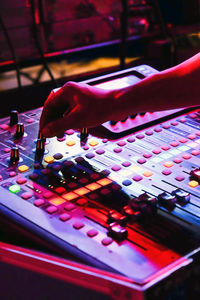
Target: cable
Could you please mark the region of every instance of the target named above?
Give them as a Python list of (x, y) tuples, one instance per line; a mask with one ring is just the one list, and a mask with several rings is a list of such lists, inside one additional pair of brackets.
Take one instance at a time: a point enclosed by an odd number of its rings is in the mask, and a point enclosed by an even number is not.
[(11, 40), (7, 29), (1, 16), (0, 14), (0, 25), (7, 41), (7, 43), (9, 47), (12, 57), (13, 60), (15, 65), (17, 79), (18, 87), (21, 88), (22, 84), (21, 85), (20, 71), (17, 61), (17, 60), (14, 48)]
[(56, 87), (58, 87), (58, 85), (47, 63), (44, 55), (43, 50), (40, 44), (39, 38), (38, 37), (38, 33), (37, 26), (35, 18), (35, 5), (34, 0), (30, 0), (31, 13), (32, 17), (33, 24), (33, 36), (35, 43), (35, 45), (38, 51), (40, 56), (41, 56), (42, 62), (44, 67), (48, 73), (51, 79), (51, 80), (55, 86)]

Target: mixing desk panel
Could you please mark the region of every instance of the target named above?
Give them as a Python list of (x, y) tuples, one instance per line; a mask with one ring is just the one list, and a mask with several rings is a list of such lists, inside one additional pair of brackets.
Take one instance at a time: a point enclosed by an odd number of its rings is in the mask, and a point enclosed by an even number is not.
[[(21, 227), (65, 253), (69, 253), (86, 263), (130, 277), (134, 282), (141, 285), (164, 272), (169, 272), (189, 263), (189, 255), (199, 247), (200, 205), (200, 114), (199, 109), (177, 110), (135, 116), (143, 126), (135, 130), (133, 117), (114, 125), (109, 123), (103, 125), (108, 130), (102, 138), (96, 129), (95, 135), (90, 133), (84, 145), (80, 143), (80, 133), (71, 129), (66, 131), (64, 137), (47, 139), (37, 132), (42, 108), (23, 113), (11, 112), (11, 116), (0, 120), (0, 212), (2, 217)], [(93, 84), (111, 83), (120, 75), (121, 84), (130, 80), (131, 71), (134, 75), (140, 71), (134, 68), (93, 80)], [(157, 71), (147, 66), (142, 66), (143, 70)], [(113, 129), (116, 125), (120, 127), (113, 134)], [(140, 80), (145, 76), (141, 75)]]

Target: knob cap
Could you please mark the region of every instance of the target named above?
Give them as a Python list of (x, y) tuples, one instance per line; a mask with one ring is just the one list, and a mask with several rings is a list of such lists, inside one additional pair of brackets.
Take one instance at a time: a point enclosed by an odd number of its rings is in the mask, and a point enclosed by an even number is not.
[(17, 123), (16, 129), (15, 138), (19, 138), (23, 136), (24, 134), (24, 127), (23, 123)]
[(11, 164), (14, 164), (18, 162), (19, 160), (19, 151), (18, 147), (12, 147), (10, 155), (10, 160)]
[(38, 135), (38, 139), (44, 140), (44, 142), (46, 142), (46, 138), (39, 130)]
[(9, 125), (12, 126), (18, 123), (18, 111), (14, 110), (13, 109), (10, 113), (10, 121)]
[(41, 139), (37, 139), (36, 146), (36, 152), (37, 154), (41, 154), (44, 153), (45, 149), (45, 140)]

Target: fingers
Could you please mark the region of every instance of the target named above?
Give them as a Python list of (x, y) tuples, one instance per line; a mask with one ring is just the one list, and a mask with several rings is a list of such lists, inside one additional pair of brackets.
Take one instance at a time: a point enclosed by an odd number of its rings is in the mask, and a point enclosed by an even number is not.
[(75, 84), (71, 82), (66, 83), (62, 88), (55, 92), (52, 91), (49, 96), (45, 102), (40, 120), (40, 130), (42, 130), (47, 124), (60, 118), (69, 111), (75, 106), (74, 92)]
[(70, 111), (70, 113), (69, 113), (63, 117), (49, 123), (41, 130), (45, 137), (51, 137), (58, 136), (63, 133), (63, 131), (68, 129), (75, 128), (80, 128), (81, 114), (81, 113), (76, 106), (75, 108)]

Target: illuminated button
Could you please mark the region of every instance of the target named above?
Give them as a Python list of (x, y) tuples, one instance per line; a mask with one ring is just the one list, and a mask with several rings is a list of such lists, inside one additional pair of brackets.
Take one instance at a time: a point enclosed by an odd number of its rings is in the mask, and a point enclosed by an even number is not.
[(153, 131), (152, 130), (148, 130), (144, 133), (149, 136), (152, 135), (153, 135)]
[(179, 142), (184, 143), (185, 143), (189, 140), (183, 137), (182, 136), (179, 140)]
[(38, 207), (42, 206), (45, 202), (44, 199), (37, 199), (35, 200), (34, 200), (33, 204)]
[(198, 136), (200, 136), (200, 131), (197, 131), (196, 134)]
[(170, 144), (171, 146), (176, 147), (180, 144), (176, 141), (172, 141)]
[(64, 132), (68, 135), (73, 135), (74, 134), (74, 130), (70, 129)]
[(163, 145), (161, 148), (165, 151), (169, 150), (171, 148), (167, 145)]
[(70, 215), (66, 213), (62, 213), (59, 217), (60, 220), (64, 222), (70, 219), (72, 217)]
[(66, 145), (71, 147), (72, 146), (73, 146), (77, 143), (73, 140), (70, 140), (66, 142)]
[(168, 168), (172, 167), (174, 165), (173, 162), (169, 161), (168, 161), (164, 163), (164, 166)]
[(170, 124), (173, 126), (177, 126), (178, 124), (178, 122), (174, 121), (173, 120)]
[(1, 124), (0, 127), (2, 130), (6, 130), (9, 129), (9, 125), (5, 124)]
[(70, 201), (78, 197), (78, 195), (72, 192), (68, 192), (70, 193), (63, 194), (62, 197), (67, 200)]
[(98, 173), (92, 173), (91, 175), (90, 173), (90, 178), (94, 180), (96, 180), (100, 178), (100, 174)]
[(83, 187), (80, 188), (73, 191), (75, 192), (75, 193), (81, 196), (88, 193), (89, 191), (87, 188)]
[(57, 206), (62, 204), (66, 202), (65, 200), (59, 197), (56, 197), (52, 199), (48, 202), (51, 203), (53, 205)]
[(10, 152), (10, 148), (5, 148), (2, 150), (6, 153), (9, 153)]
[(104, 246), (106, 246), (110, 245), (113, 241), (113, 239), (108, 237), (104, 238), (101, 242)]
[(23, 172), (24, 172), (28, 171), (29, 167), (26, 165), (22, 165), (18, 167), (18, 171), (22, 173)]
[(108, 178), (104, 178), (99, 180), (96, 182), (102, 186), (105, 186), (111, 183), (113, 183), (111, 182), (113, 181)]
[(85, 177), (81, 178), (77, 181), (80, 182), (78, 183), (85, 184), (89, 182), (89, 179)]
[(2, 175), (0, 175), (0, 182), (3, 178)]
[(138, 134), (137, 133), (136, 138), (141, 139), (142, 139), (146, 136), (143, 134)]
[(86, 188), (92, 191), (93, 191), (100, 188), (102, 186), (100, 184), (96, 183), (92, 183), (87, 185), (86, 184)]
[(124, 169), (120, 171), (119, 170), (119, 175), (122, 177), (127, 177), (131, 175), (132, 175), (132, 171), (129, 169)]
[(104, 143), (107, 143), (108, 141), (109, 140), (105, 138), (101, 141)]
[(128, 186), (132, 184), (132, 181), (131, 181), (127, 179), (128, 180), (125, 180), (121, 183), (125, 186)]
[(191, 134), (187, 136), (189, 137), (188, 138), (192, 140), (196, 138), (196, 135), (195, 134)]
[(131, 162), (127, 161), (125, 161), (121, 164), (125, 167), (129, 167), (131, 164)]
[(15, 171), (11, 171), (10, 173), (9, 171), (9, 176), (12, 177), (16, 176), (16, 172)]
[(89, 160), (90, 159), (96, 156), (94, 155), (96, 154), (91, 153), (87, 153), (86, 156)]
[(27, 120), (27, 124), (28, 123), (30, 124), (34, 122), (34, 119), (30, 118)]
[(51, 156), (46, 156), (45, 158), (44, 156), (44, 161), (49, 164), (54, 162), (54, 158)]
[(111, 169), (116, 172), (120, 170), (121, 170), (121, 166), (117, 165), (114, 165), (114, 167), (113, 165)]
[(146, 177), (151, 177), (153, 174), (151, 171), (147, 170), (144, 172), (143, 171), (143, 175)]
[(90, 146), (94, 147), (98, 145), (98, 141), (96, 140), (90, 140), (89, 143)]
[(110, 235), (115, 239), (118, 240), (122, 240), (126, 239), (128, 234), (127, 229), (123, 227), (119, 224), (113, 223), (114, 224), (110, 224), (108, 228), (109, 234)]
[(177, 176), (174, 178), (178, 181), (182, 181), (186, 178), (183, 176)]
[(20, 190), (21, 189), (19, 185), (13, 184), (15, 185), (11, 185), (9, 188), (9, 191), (13, 193), (18, 193)]
[(174, 150), (170, 150), (169, 153), (173, 155), (178, 155), (182, 152), (176, 149), (172, 149)]
[(23, 184), (27, 182), (27, 179), (23, 177), (20, 177), (15, 181), (19, 184)]
[(102, 149), (98, 149), (97, 151), (96, 149), (96, 153), (100, 155), (104, 154), (105, 152), (106, 151)]
[(64, 208), (65, 210), (70, 211), (71, 211), (77, 207), (75, 205), (71, 203), (67, 203)]
[(144, 158), (140, 158), (136, 161), (140, 164), (144, 164), (146, 161), (146, 159)]
[(187, 160), (191, 158), (191, 155), (188, 153), (184, 154), (183, 153), (182, 158), (183, 158)]
[(159, 148), (155, 148), (152, 152), (155, 154), (160, 154), (161, 152), (161, 150)]
[(164, 160), (163, 159), (162, 157), (155, 157), (151, 159), (151, 162), (158, 163)]
[(173, 161), (178, 164), (182, 162), (183, 160), (180, 158), (174, 158)]
[(56, 207), (52, 205), (52, 206), (47, 207), (46, 210), (49, 214), (52, 214), (58, 211), (57, 207)]
[(122, 147), (126, 145), (126, 142), (124, 141), (120, 141), (116, 144), (121, 147)]
[(157, 133), (162, 131), (162, 128), (158, 127), (155, 127), (154, 129), (155, 133), (156, 131)]
[(152, 157), (152, 154), (151, 153), (145, 153), (142, 155), (146, 158), (148, 158)]
[(195, 150), (191, 151), (191, 154), (195, 156), (199, 155), (200, 153), (200, 151), (198, 150)]
[(122, 152), (122, 149), (118, 147), (117, 147), (112, 150), (116, 153), (118, 153)]
[(80, 222), (77, 222), (73, 224), (73, 227), (77, 230), (78, 230), (84, 227), (85, 226), (84, 223)]
[(193, 188), (198, 186), (199, 184), (197, 181), (193, 180), (191, 180), (188, 185)]
[(182, 146), (178, 148), (180, 151), (186, 151), (190, 150), (190, 147), (189, 147), (185, 145)]
[(26, 200), (30, 199), (33, 195), (33, 193), (29, 192), (25, 192), (21, 194), (21, 197), (25, 200)]
[(75, 182), (71, 182), (67, 184), (68, 188), (70, 189), (74, 189), (78, 187), (78, 184)]
[(45, 192), (41, 195), (46, 199), (47, 199), (51, 198), (54, 194), (52, 192), (48, 191), (46, 192)]
[(171, 171), (172, 170), (166, 169), (162, 171), (162, 174), (165, 175), (169, 175), (173, 172)]
[(77, 200), (76, 203), (77, 204), (81, 206), (82, 206), (88, 203), (88, 201), (86, 199), (82, 198), (81, 198)]
[(126, 140), (130, 143), (132, 143), (136, 140), (135, 139), (134, 137), (130, 137)]
[(98, 233), (99, 232), (95, 229), (90, 229), (87, 233), (87, 234), (90, 238), (95, 237)]
[(170, 127), (170, 125), (168, 124), (164, 124), (162, 127), (165, 129), (169, 129)]
[(63, 187), (57, 187), (57, 189), (56, 187), (54, 191), (60, 195), (64, 193), (65, 191), (66, 193), (66, 189)]

